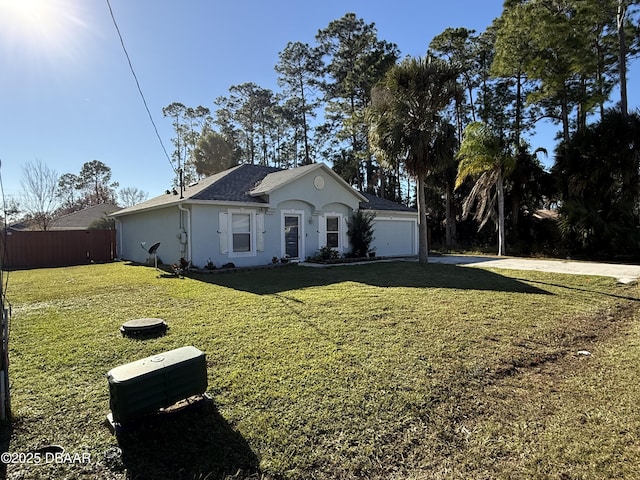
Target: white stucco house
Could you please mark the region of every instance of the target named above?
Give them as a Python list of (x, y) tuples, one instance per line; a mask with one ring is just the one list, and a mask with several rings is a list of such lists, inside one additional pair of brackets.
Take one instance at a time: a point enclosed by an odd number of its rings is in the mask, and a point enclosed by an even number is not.
[(210, 260), (218, 267), (231, 262), (238, 267), (271, 264), (273, 258), (287, 257), (294, 261), (302, 261), (316, 253), (320, 247), (328, 245), (342, 253), (350, 252), (346, 223), (356, 209), (363, 209), (375, 212), (373, 245), (378, 256), (395, 256), (416, 255), (418, 250), (417, 211), (402, 205), (356, 191), (323, 162), (286, 170), (264, 166), (243, 164), (198, 181), (185, 189), (182, 195), (177, 192), (170, 192), (137, 205), (115, 212), (111, 216), (116, 219), (118, 258), (144, 263), (149, 255), (145, 249), (160, 241), (157, 256), (165, 263), (177, 263), (181, 257), (201, 268)]

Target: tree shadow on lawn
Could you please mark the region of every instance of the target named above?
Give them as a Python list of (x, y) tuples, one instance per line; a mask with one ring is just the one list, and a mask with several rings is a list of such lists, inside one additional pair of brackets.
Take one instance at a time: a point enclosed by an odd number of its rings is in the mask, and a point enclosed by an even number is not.
[(601, 291), (596, 291), (591, 289), (581, 288), (575, 286), (563, 285), (555, 283), (547, 282), (536, 280), (530, 280), (531, 283), (565, 289), (607, 296), (618, 299), (627, 300), (636, 302), (640, 302), (640, 298), (628, 295), (623, 295)]
[(117, 435), (119, 445), (122, 451), (122, 461), (127, 471), (127, 478), (139, 480), (151, 479), (156, 480), (190, 480), (203, 478), (214, 479), (235, 475), (242, 478), (250, 478), (259, 474), (259, 460), (244, 438), (230, 426), (220, 414), (213, 402), (205, 400), (186, 409), (168, 414), (161, 414), (122, 428)]
[(351, 265), (316, 268), (300, 266), (284, 269), (244, 271), (231, 274), (189, 274), (190, 278), (217, 285), (261, 295), (274, 294), (292, 290), (349, 282), (354, 282), (381, 287), (438, 288), (508, 292), (550, 295), (551, 293), (520, 280), (498, 274), (487, 270), (442, 264), (429, 264), (423, 265), (412, 262), (397, 261), (362, 265)]

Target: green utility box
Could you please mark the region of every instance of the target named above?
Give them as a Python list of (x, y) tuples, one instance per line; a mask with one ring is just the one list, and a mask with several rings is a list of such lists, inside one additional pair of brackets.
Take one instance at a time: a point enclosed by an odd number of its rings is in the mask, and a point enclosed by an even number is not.
[(160, 409), (168, 407), (179, 401), (195, 395), (202, 395), (207, 389), (207, 371), (205, 354), (193, 346), (186, 346), (113, 368), (107, 374), (109, 386), (111, 414), (114, 422), (121, 424), (156, 412)]

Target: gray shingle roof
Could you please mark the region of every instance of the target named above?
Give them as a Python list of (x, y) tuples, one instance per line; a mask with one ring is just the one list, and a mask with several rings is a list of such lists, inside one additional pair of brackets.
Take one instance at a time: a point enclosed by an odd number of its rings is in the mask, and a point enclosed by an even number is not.
[(188, 200), (230, 201), (237, 202), (266, 203), (261, 199), (248, 194), (255, 186), (261, 180), (270, 173), (278, 171), (278, 168), (243, 164), (208, 177), (186, 187), (181, 200), (179, 193), (169, 192), (134, 206), (119, 211), (113, 216), (121, 216), (139, 211), (163, 207), (183, 202)]
[(417, 210), (395, 202), (377, 196), (366, 192), (360, 192), (367, 198), (367, 202), (360, 202), (360, 209), (365, 210), (374, 210), (397, 211), (402, 211), (411, 212), (415, 213)]
[[(279, 168), (263, 166), (243, 164), (231, 170), (225, 175), (215, 182), (188, 197), (194, 200), (210, 200), (267, 203), (262, 200), (249, 194), (267, 175), (277, 172), (285, 172)], [(185, 199), (187, 196), (187, 191), (185, 191)]]
[[(204, 201), (237, 202), (260, 204), (268, 203), (260, 196), (268, 193), (316, 168), (322, 168), (316, 164), (285, 170), (275, 167), (256, 165), (243, 164), (224, 171), (201, 180), (189, 186), (184, 191), (182, 200), (179, 194), (169, 193), (159, 196), (137, 205), (116, 212), (114, 216), (125, 215), (139, 211), (158, 208), (190, 201)], [(362, 194), (369, 201), (360, 203), (360, 208), (367, 209), (415, 212), (415, 210), (370, 194)], [(354, 191), (357, 195), (362, 193)]]
[(52, 230), (84, 230), (89, 228), (93, 222), (121, 209), (119, 206), (107, 203), (96, 205), (68, 214), (59, 217), (54, 220), (50, 228)]

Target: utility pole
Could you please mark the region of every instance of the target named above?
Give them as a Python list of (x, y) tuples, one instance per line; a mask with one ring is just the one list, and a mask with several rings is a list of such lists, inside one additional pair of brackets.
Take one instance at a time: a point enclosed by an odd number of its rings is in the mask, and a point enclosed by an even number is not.
[[(3, 268), (4, 254), (0, 253), (0, 315), (1, 313), (0, 340), (0, 421), (7, 421), (10, 417), (10, 389), (8, 368), (9, 364), (8, 347), (10, 311), (7, 307), (5, 300), (4, 281)], [(0, 235), (0, 252), (5, 252), (6, 232), (6, 223)]]

